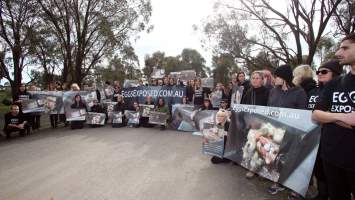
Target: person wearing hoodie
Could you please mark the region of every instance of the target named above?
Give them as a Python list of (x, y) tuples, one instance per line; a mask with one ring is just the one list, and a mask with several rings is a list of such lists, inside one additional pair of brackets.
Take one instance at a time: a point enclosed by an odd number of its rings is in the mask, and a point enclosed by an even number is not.
[[(295, 86), (293, 82), (292, 83), (293, 77), (293, 73), (290, 65), (281, 65), (276, 69), (274, 73), (275, 77), (275, 88), (271, 89), (269, 94), (267, 106), (284, 108), (301, 109), (306, 109), (307, 100), (307, 96), (305, 91), (300, 87)], [(283, 191), (285, 188), (278, 184), (279, 183), (274, 182), (271, 187), (268, 188), (268, 192), (274, 195), (281, 191)]]
[(298, 65), (293, 71), (293, 75), (294, 77), (292, 82), (297, 86), (303, 88), (307, 95), (308, 98), (309, 96), (309, 92), (315, 88), (316, 88), (316, 82), (313, 78), (313, 71), (310, 65)]
[[(269, 91), (264, 85), (264, 77), (262, 72), (260, 71), (254, 71), (251, 75), (251, 87), (246, 91), (241, 100), (241, 104), (255, 105), (266, 106), (268, 101)], [(252, 178), (256, 174), (251, 171), (249, 171), (245, 174), (247, 178)]]
[(270, 90), (263, 86), (264, 81), (263, 78), (263, 73), (260, 71), (254, 71), (251, 76), (251, 87), (246, 91), (241, 100), (241, 104), (258, 105), (262, 106), (266, 106), (268, 101), (269, 91)]

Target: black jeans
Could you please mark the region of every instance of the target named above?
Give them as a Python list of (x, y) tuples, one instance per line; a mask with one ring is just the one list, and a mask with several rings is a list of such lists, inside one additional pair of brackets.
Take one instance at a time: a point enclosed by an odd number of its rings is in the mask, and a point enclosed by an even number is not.
[(50, 114), (50, 121), (52, 128), (56, 128), (58, 123), (58, 114)]
[(19, 132), (20, 134), (20, 136), (24, 136), (26, 134), (24, 133), (29, 134), (30, 132), (30, 126), (27, 124), (25, 124), (24, 129), (21, 129), (13, 127), (6, 127), (4, 130), (5, 135), (6, 133), (6, 138), (8, 139), (10, 138), (10, 134), (13, 132)]
[(323, 161), (323, 166), (327, 181), (328, 187), (329, 196), (331, 200), (350, 200), (351, 198), (351, 193), (355, 195), (355, 172), (343, 169), (336, 166), (324, 160)]

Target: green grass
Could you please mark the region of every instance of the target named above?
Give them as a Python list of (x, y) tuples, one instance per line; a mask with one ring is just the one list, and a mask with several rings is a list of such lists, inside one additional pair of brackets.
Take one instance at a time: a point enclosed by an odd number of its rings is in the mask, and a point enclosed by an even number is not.
[(7, 105), (5, 105), (1, 102), (5, 99), (12, 99), (12, 96), (10, 91), (0, 91), (0, 115), (2, 116), (7, 112), (9, 112), (9, 106)]

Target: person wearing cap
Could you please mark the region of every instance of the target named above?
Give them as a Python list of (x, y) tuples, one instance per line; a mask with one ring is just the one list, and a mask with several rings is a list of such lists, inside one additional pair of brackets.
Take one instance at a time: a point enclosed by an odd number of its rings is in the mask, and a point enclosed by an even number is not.
[[(293, 72), (290, 65), (281, 65), (276, 69), (274, 73), (275, 77), (275, 87), (271, 90), (269, 94), (267, 106), (284, 108), (301, 109), (306, 109), (307, 97), (306, 93), (301, 87), (295, 86), (292, 81), (294, 77), (293, 76)], [(281, 191), (283, 191), (285, 188), (278, 184), (279, 183), (274, 182), (271, 187), (268, 188), (268, 192), (274, 195)], [(284, 145), (287, 147), (288, 145)]]
[[(320, 95), (324, 89), (324, 85), (333, 79), (339, 76), (342, 72), (342, 67), (339, 63), (339, 62), (335, 60), (331, 60), (321, 65), (316, 72), (317, 77), (318, 81), (318, 86), (314, 89), (309, 92), (309, 96), (307, 105), (307, 109), (309, 110), (313, 110), (318, 99)], [(318, 193), (316, 198), (321, 199), (328, 199), (328, 189), (325, 175), (323, 171), (323, 169), (322, 160), (318, 152), (313, 174), (316, 178), (317, 181), (317, 185)]]

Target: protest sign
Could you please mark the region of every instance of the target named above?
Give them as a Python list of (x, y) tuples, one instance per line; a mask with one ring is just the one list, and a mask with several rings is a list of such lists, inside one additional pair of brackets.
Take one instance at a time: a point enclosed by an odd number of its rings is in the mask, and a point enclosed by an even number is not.
[(168, 117), (167, 113), (166, 113), (151, 111), (149, 115), (149, 124), (166, 125), (166, 124)]
[(233, 108), (224, 157), (232, 160), (244, 167), (270, 180), (281, 184), (304, 196), (307, 191), (318, 149), (320, 136), (320, 129), (319, 125), (312, 122), (311, 115), (311, 111), (281, 108), (246, 105), (236, 105)]
[(139, 85), (139, 84), (138, 80), (125, 80), (124, 83), (123, 87), (126, 88), (134, 87), (138, 87)]
[(224, 150), (224, 136), (228, 134), (227, 133), (224, 129), (213, 124), (209, 124), (211, 125), (209, 127), (206, 123), (202, 132), (203, 136), (203, 153), (207, 155), (216, 156), (222, 158), (223, 158)]
[(128, 124), (137, 125), (139, 124), (140, 120), (139, 121), (140, 115), (139, 111), (132, 111), (126, 110), (125, 113), (125, 115), (128, 120)]
[(213, 92), (212, 92), (210, 97), (212, 106), (214, 107), (212, 108), (219, 108), (220, 106), (221, 101), (222, 99), (222, 95), (223, 95), (222, 91), (215, 91)]
[(176, 72), (171, 72), (170, 74), (175, 80), (186, 81), (184, 82), (188, 81), (193, 80), (196, 78), (196, 72), (193, 70), (182, 70), (184, 71)]
[(206, 88), (214, 88), (214, 79), (212, 78), (201, 78), (201, 87)]
[(104, 125), (105, 123), (106, 114), (104, 113), (88, 112), (86, 118), (86, 123), (90, 125)]
[(149, 117), (150, 113), (154, 108), (154, 105), (141, 104), (139, 105), (140, 109), (140, 112), (142, 117)]
[(195, 123), (193, 120), (194, 112), (195, 108), (193, 105), (181, 104), (174, 104), (172, 107), (172, 120), (170, 124), (174, 130), (175, 129), (181, 131), (192, 132), (197, 131), (195, 127)]
[(59, 112), (63, 107), (63, 97), (62, 99), (63, 93), (60, 91), (32, 91), (30, 92), (31, 96), (31, 99), (25, 100), (22, 101), (22, 110), (24, 113), (39, 112), (45, 112), (51, 114), (55, 114)]
[(107, 121), (108, 123), (112, 122), (114, 110), (114, 108), (117, 103), (118, 102), (105, 101), (104, 103), (103, 101), (103, 106), (105, 111), (106, 111), (108, 119)]
[(122, 97), (123, 95), (125, 101), (128, 106), (132, 106), (134, 101), (136, 101), (140, 104), (144, 104), (146, 101), (146, 97), (150, 95), (155, 103), (158, 97), (163, 97), (165, 101), (166, 104), (170, 105), (183, 102), (182, 101), (182, 97), (187, 95), (186, 94), (186, 87), (174, 86), (139, 86), (141, 87), (131, 88), (124, 88), (122, 91)]
[[(77, 95), (80, 95), (82, 101), (86, 107), (87, 108), (92, 106), (94, 100), (97, 100), (95, 91), (68, 91), (63, 93), (63, 98), (64, 108), (67, 120), (68, 121), (85, 120), (86, 111), (83, 115), (83, 111), (78, 112), (78, 109), (74, 109), (70, 107), (75, 103), (74, 97)], [(80, 110), (86, 110), (84, 108)]]
[(162, 69), (154, 68), (152, 73), (150, 77), (154, 79), (160, 79), (164, 78), (165, 74), (165, 69)]
[(123, 122), (123, 116), (122, 112), (113, 112), (112, 115), (112, 124), (122, 124)]

